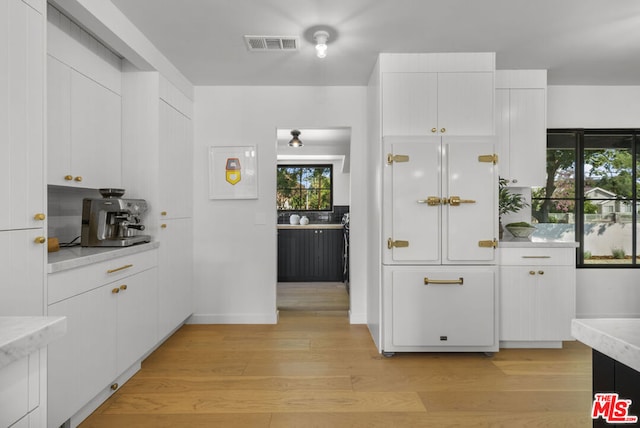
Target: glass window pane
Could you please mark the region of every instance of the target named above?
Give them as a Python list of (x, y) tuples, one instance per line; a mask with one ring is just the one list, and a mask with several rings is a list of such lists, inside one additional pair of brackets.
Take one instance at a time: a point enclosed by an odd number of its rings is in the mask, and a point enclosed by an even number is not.
[(604, 216), (597, 214), (588, 214), (584, 213), (584, 264), (594, 264), (623, 265), (632, 263), (631, 257), (632, 251), (632, 225), (630, 216), (621, 216), (615, 213), (609, 216)]
[(584, 198), (591, 200), (599, 200), (604, 204), (603, 200), (627, 199), (632, 197), (633, 163), (631, 150), (633, 137), (629, 135), (589, 135), (585, 132), (584, 143)]
[(277, 193), (276, 197), (278, 210), (313, 211), (332, 211), (332, 165), (289, 165), (285, 166), (279, 165), (277, 169)]

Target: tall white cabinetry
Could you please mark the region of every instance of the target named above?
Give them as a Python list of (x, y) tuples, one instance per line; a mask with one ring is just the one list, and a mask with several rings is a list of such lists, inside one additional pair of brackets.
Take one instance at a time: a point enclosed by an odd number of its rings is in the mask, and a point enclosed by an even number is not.
[(544, 185), (546, 176), (546, 112), (547, 70), (498, 70), (496, 74), (496, 134), (498, 141), (500, 157), (500, 176), (507, 179), (509, 185), (516, 187), (531, 187)]
[(478, 54), (381, 54), (375, 72), (380, 76), (371, 80), (370, 93), (378, 95), (380, 128), (382, 191), (381, 245), (382, 285), (380, 291), (380, 350), (386, 354), (408, 351), (477, 351), (492, 352), (498, 349), (495, 251), (497, 234), (497, 158), (494, 141), (494, 53)]
[(181, 325), (192, 313), (192, 247), (193, 237), (192, 222), (193, 188), (192, 183), (193, 177), (191, 165), (193, 161), (192, 126), (192, 101), (156, 72), (144, 72), (138, 70), (130, 64), (125, 64), (123, 76), (123, 108), (124, 112), (123, 131), (124, 150), (123, 165), (123, 182), (131, 196), (146, 198), (151, 206), (148, 215), (148, 231), (160, 241), (159, 254), (159, 337), (164, 337)]
[[(0, 194), (3, 202), (0, 217), (0, 316), (40, 316), (44, 314), (44, 281), (46, 208), (44, 174), (44, 118), (46, 1), (0, 0), (0, 101)], [(0, 426), (46, 427), (46, 365), (47, 351), (44, 347), (0, 370)]]

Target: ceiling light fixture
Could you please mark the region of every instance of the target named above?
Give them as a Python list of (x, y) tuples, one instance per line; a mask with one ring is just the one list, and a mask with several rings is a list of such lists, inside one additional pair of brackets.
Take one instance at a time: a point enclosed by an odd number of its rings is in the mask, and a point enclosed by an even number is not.
[(318, 58), (325, 58), (327, 51), (327, 42), (329, 37), (329, 33), (323, 30), (319, 30), (314, 33), (313, 37), (316, 42), (316, 53)]
[(302, 147), (303, 145), (302, 141), (298, 138), (301, 133), (299, 130), (292, 130), (290, 134), (294, 137), (288, 142), (289, 147), (293, 147), (295, 148)]

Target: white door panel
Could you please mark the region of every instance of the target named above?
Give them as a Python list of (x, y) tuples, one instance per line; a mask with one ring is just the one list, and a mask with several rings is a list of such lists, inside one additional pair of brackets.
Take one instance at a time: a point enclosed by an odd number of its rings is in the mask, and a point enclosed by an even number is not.
[[(493, 261), (495, 257), (495, 249), (491, 247), (480, 247), (479, 241), (492, 241), (495, 237), (495, 220), (497, 216), (497, 205), (495, 199), (495, 194), (497, 187), (495, 165), (491, 162), (481, 162), (478, 156), (494, 154), (494, 143), (488, 139), (457, 141), (445, 139), (444, 145), (445, 149), (444, 194), (450, 201), (444, 208), (443, 230), (446, 235), (443, 239), (446, 249), (443, 263), (455, 263), (473, 261)], [(460, 204), (453, 202), (456, 197), (460, 198)]]

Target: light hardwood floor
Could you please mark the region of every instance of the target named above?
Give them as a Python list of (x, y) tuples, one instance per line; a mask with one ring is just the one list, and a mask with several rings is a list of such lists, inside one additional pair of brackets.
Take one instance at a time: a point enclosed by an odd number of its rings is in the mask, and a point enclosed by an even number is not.
[[(490, 358), (482, 354), (426, 353), (399, 354), (389, 359), (378, 354), (365, 325), (349, 325), (346, 310), (315, 302), (304, 311), (295, 297), (279, 296), (280, 318), (278, 325), (185, 325), (144, 361), (141, 370), (83, 423), (82, 427), (412, 427), (590, 427), (591, 373), (590, 349), (576, 342), (567, 342), (561, 350), (502, 350)], [(308, 291), (292, 286), (294, 294)], [(287, 298), (298, 303), (288, 306)]]

